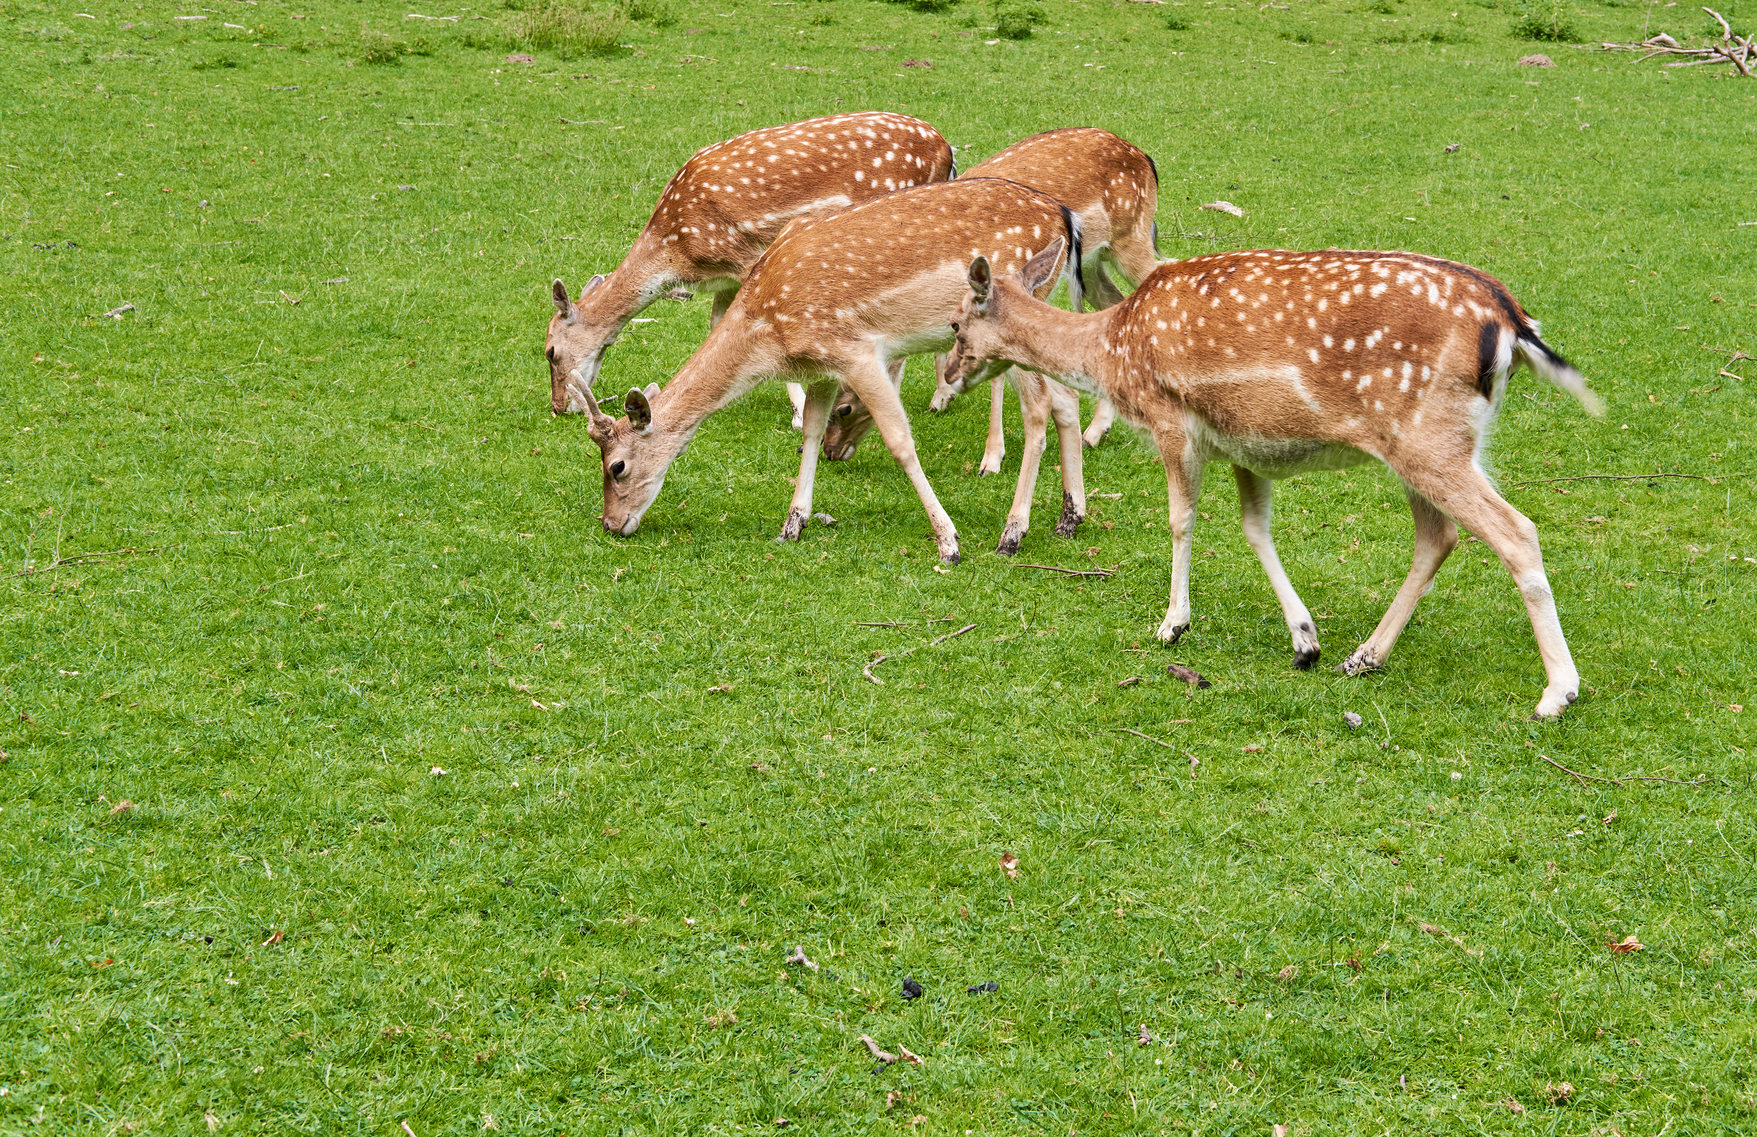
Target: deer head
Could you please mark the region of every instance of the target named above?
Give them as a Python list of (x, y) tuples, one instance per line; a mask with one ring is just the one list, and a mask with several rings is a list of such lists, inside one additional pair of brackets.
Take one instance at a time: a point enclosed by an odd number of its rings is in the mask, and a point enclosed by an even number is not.
[(616, 339), (622, 327), (621, 322), (596, 319), (589, 301), (592, 291), (606, 279), (602, 274), (592, 278), (582, 291), (578, 303), (572, 300), (564, 283), (558, 279), (552, 284), (552, 297), (557, 310), (550, 320), (544, 350), (551, 374), (551, 405), (554, 414), (578, 413), (587, 409), (591, 387), (596, 378), (605, 351)]
[(990, 362), (1021, 363), (1008, 357), (1007, 321), (1027, 306), (1025, 302), (1053, 281), (1065, 243), (1058, 237), (1029, 261), (1018, 274), (995, 278), (987, 257), (977, 256), (970, 265), (968, 279), (970, 291), (961, 303), (952, 325), (956, 338), (941, 371), (942, 381), (956, 393), (961, 393)]
[(587, 385), (580, 388), (590, 420), (589, 435), (601, 450), (603, 477), (603, 526), (611, 534), (629, 536), (636, 532), (643, 516), (661, 491), (670, 463), (677, 457), (688, 438), (655, 425), (654, 402), (661, 392), (658, 384), (650, 384), (644, 389), (632, 388), (624, 398), (625, 417), (614, 419), (602, 411)]

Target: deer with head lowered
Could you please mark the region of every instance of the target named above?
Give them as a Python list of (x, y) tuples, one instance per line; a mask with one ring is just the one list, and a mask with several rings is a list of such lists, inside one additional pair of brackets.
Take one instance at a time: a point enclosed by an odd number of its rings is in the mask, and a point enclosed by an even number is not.
[[(709, 325), (718, 324), (754, 263), (791, 222), (817, 218), (905, 187), (946, 180), (954, 173), (951, 147), (933, 126), (914, 118), (887, 112), (861, 112), (820, 118), (750, 132), (699, 150), (669, 181), (643, 230), (619, 267), (608, 275), (593, 276), (576, 301), (560, 279), (551, 287), (556, 310), (550, 320), (544, 350), (551, 372), (551, 406), (556, 414), (585, 411), (585, 391), (593, 385), (605, 354), (632, 318), (683, 284), (714, 295)], [(803, 395), (793, 390), (796, 426)]]
[(1521, 363), (1598, 414), (1603, 406), (1577, 371), (1543, 342), (1535, 322), (1496, 278), (1464, 265), (1407, 252), (1259, 251), (1217, 254), (1161, 265), (1122, 304), (1089, 316), (1060, 311), (1034, 299), (1052, 266), (1047, 259), (1008, 274), (978, 256), (971, 264), (949, 367), (957, 378), (999, 359), (1105, 393), (1125, 418), (1151, 433), (1165, 467), (1173, 543), (1170, 605), (1157, 637), (1175, 643), (1192, 624), (1188, 585), (1195, 506), (1204, 467), (1211, 459), (1232, 463), (1239, 488), (1245, 535), (1273, 586), (1293, 638), (1296, 665), (1308, 668), (1320, 655), (1315, 624), (1281, 567), (1269, 532), (1272, 480), (1308, 470), (1340, 468), (1378, 458), (1402, 479), (1415, 522), (1414, 558), (1409, 573), (1374, 633), (1339, 666), (1348, 675), (1379, 669), (1465, 527), (1489, 547), (1513, 576), (1533, 627), (1548, 680), (1533, 717), (1554, 718), (1579, 696), (1579, 678), (1560, 625), (1534, 525), (1496, 492), (1479, 460), (1513, 369)]
[[(1044, 291), (1063, 273), (1077, 274), (1078, 228), (1070, 212), (1049, 196), (999, 179), (965, 179), (906, 189), (814, 223), (792, 227), (762, 256), (718, 326), (665, 388), (630, 389), (624, 400), (625, 418), (610, 419), (586, 389), (591, 435), (601, 449), (604, 480), (603, 526), (612, 533), (633, 534), (659, 492), (667, 471), (707, 417), (769, 377), (791, 377), (807, 386), (800, 474), (781, 539), (797, 539), (810, 518), (817, 459), (832, 400), (842, 385), (854, 390), (870, 410), (887, 447), (906, 472), (929, 516), (940, 556), (948, 565), (959, 560), (958, 532), (937, 499), (918, 461), (905, 411), (886, 368), (908, 354), (944, 350), (952, 342), (951, 320), (965, 292), (966, 266), (973, 255), (1017, 270), (1034, 258)], [(1055, 420), (1062, 443), (1063, 527), (1070, 531), (1086, 513), (1080, 461), (1079, 401), (1073, 391), (1031, 376), (1026, 403)], [(1022, 470), (1006, 530), (1015, 540), (1027, 527), (1037, 469)]]
[[(1019, 141), (965, 172), (962, 177), (1002, 177), (1050, 194), (1069, 208), (1079, 221), (1083, 242), (1082, 275), (1088, 287), (1084, 297), (1097, 308), (1111, 307), (1125, 295), (1108, 274), (1118, 276), (1130, 290), (1159, 264), (1156, 245), (1157, 169), (1149, 154), (1111, 132), (1094, 128), (1066, 128), (1041, 133)], [(871, 428), (871, 419), (855, 395), (846, 389), (834, 405), (825, 438), (825, 456), (835, 461), (851, 458), (861, 438)], [(992, 382), (988, 436), (977, 474), (998, 474), (1005, 451), (1002, 414), (1004, 403), (1003, 369)], [(1083, 439), (1086, 446), (1097, 446), (1116, 417), (1110, 403), (1101, 396)], [(938, 382), (929, 410), (942, 411), (963, 388), (948, 381), (943, 355), (937, 361)], [(1041, 447), (1041, 441), (1026, 437), (1026, 448)]]

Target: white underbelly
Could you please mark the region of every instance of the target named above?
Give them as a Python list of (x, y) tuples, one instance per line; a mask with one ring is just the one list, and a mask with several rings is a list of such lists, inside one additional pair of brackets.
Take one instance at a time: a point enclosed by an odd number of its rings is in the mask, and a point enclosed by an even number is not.
[(941, 353), (949, 351), (953, 345), (955, 337), (948, 324), (902, 336), (887, 336), (880, 340), (880, 351), (883, 358), (892, 360), (912, 355)]
[(1220, 460), (1242, 467), (1267, 478), (1277, 479), (1311, 471), (1343, 469), (1371, 461), (1372, 456), (1351, 446), (1319, 440), (1243, 436), (1224, 433), (1192, 414), (1189, 419), (1190, 436), (1204, 462)]

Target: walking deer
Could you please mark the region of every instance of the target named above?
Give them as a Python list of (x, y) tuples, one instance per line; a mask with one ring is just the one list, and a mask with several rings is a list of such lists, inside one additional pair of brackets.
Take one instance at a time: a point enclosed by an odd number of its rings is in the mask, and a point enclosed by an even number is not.
[[(624, 261), (611, 274), (594, 276), (573, 301), (561, 279), (553, 282), (555, 308), (544, 345), (551, 372), (551, 403), (554, 413), (580, 412), (606, 352), (632, 318), (682, 284), (713, 294), (710, 328), (719, 322), (756, 260), (792, 221), (817, 218), (902, 188), (945, 180), (953, 175), (953, 152), (937, 130), (916, 118), (886, 112), (861, 112), (819, 118), (753, 131), (701, 149), (672, 177)], [(796, 426), (804, 395), (790, 386)]]
[[(809, 520), (819, 448), (838, 385), (851, 387), (870, 409), (885, 443), (909, 477), (930, 519), (941, 559), (950, 565), (960, 559), (957, 533), (920, 468), (903, 405), (885, 370), (892, 359), (951, 346), (951, 320), (966, 290), (966, 266), (974, 255), (1017, 271), (1035, 256), (1041, 288), (1051, 288), (1065, 260), (1067, 275), (1077, 271), (1078, 223), (1058, 201), (1025, 187), (998, 179), (964, 179), (903, 190), (817, 222), (791, 228), (762, 256), (715, 330), (667, 386), (627, 392), (624, 418), (613, 420), (600, 410), (587, 384), (579, 381), (591, 418), (590, 434), (602, 451), (605, 529), (631, 535), (659, 492), (667, 471), (706, 418), (770, 376), (794, 377), (807, 386), (800, 477), (780, 539), (797, 539)], [(1079, 404), (1074, 392), (1032, 376), (1027, 402), (1055, 419), (1063, 446), (1064, 528), (1070, 533), (1086, 513), (1079, 458)], [(1014, 542), (1026, 530), (1037, 469), (1022, 470), (1006, 532)], [(1041, 255), (1053, 242), (1054, 256)]]
[(1231, 462), (1240, 492), (1244, 532), (1274, 588), (1293, 638), (1296, 666), (1309, 667), (1320, 654), (1314, 623), (1279, 563), (1270, 534), (1272, 479), (1380, 459), (1402, 479), (1415, 521), (1414, 559), (1406, 579), (1376, 629), (1339, 667), (1352, 675), (1380, 668), (1456, 541), (1461, 524), (1496, 552), (1519, 586), (1548, 678), (1534, 717), (1557, 717), (1578, 695), (1579, 679), (1560, 625), (1534, 525), (1496, 492), (1479, 460), (1513, 368), (1520, 362), (1597, 414), (1603, 405), (1575, 369), (1544, 343), (1535, 322), (1496, 278), (1464, 265), (1405, 252), (1257, 251), (1210, 255), (1160, 266), (1122, 304), (1088, 317), (1038, 303), (1031, 293), (1049, 280), (1058, 249), (1048, 248), (1016, 275), (974, 258), (950, 362), (953, 379), (967, 377), (990, 360), (1003, 360), (1104, 392), (1126, 418), (1150, 430), (1165, 466), (1173, 547), (1171, 601), (1157, 638), (1174, 643), (1190, 626), (1189, 574), (1195, 504), (1207, 461)]
[[(1043, 191), (1068, 206), (1081, 224), (1085, 297), (1098, 309), (1119, 303), (1124, 294), (1106, 272), (1114, 272), (1131, 290), (1158, 265), (1155, 224), (1158, 184), (1157, 166), (1144, 151), (1108, 131), (1092, 128), (1066, 128), (1041, 133), (1019, 141), (965, 172), (962, 177), (1000, 177)], [(871, 426), (871, 419), (852, 392), (845, 390), (833, 410), (825, 441), (825, 457), (846, 461)], [(1002, 372), (993, 379), (988, 434), (978, 474), (998, 474), (1005, 451), (1002, 412), (1005, 400)], [(1097, 446), (1114, 422), (1115, 411), (1102, 395), (1083, 437), (1084, 445)], [(938, 385), (928, 409), (943, 411), (962, 388), (947, 382), (944, 356), (937, 360)]]

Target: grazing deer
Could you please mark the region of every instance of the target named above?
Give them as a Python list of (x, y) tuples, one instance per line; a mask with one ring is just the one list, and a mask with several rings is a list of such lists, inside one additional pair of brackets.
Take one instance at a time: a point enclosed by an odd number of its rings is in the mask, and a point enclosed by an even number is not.
[[(953, 152), (937, 130), (918, 119), (886, 112), (858, 112), (752, 131), (698, 151), (666, 185), (646, 226), (618, 268), (590, 279), (575, 302), (560, 279), (551, 288), (556, 309), (548, 326), (545, 353), (550, 365), (552, 410), (558, 414), (585, 410), (585, 392), (595, 379), (606, 352), (635, 315), (682, 284), (713, 294), (710, 328), (720, 321), (752, 266), (791, 221), (817, 218), (902, 188), (945, 180), (953, 175)], [(804, 394), (791, 384), (796, 428)]]
[(1559, 623), (1534, 525), (1497, 494), (1479, 460), (1513, 367), (1520, 362), (1597, 414), (1603, 407), (1577, 371), (1539, 339), (1539, 327), (1497, 279), (1465, 265), (1404, 252), (1258, 251), (1210, 255), (1159, 266), (1122, 304), (1090, 316), (1060, 311), (1033, 298), (1050, 278), (1059, 249), (1048, 248), (1016, 275), (996, 276), (990, 262), (974, 258), (949, 366), (955, 381), (998, 359), (1106, 393), (1124, 416), (1152, 432), (1166, 470), (1173, 549), (1171, 601), (1157, 638), (1174, 643), (1191, 625), (1188, 583), (1195, 506), (1204, 466), (1211, 459), (1232, 463), (1240, 492), (1244, 531), (1278, 597), (1293, 639), (1296, 665), (1308, 668), (1320, 654), (1314, 623), (1279, 563), (1270, 534), (1272, 480), (1308, 470), (1346, 467), (1377, 457), (1403, 480), (1416, 525), (1412, 568), (1375, 632), (1340, 665), (1351, 676), (1381, 667), (1464, 526), (1498, 554), (1522, 593), (1548, 678), (1534, 717), (1557, 717), (1578, 695), (1579, 679)]
[[(1051, 287), (1065, 258), (1067, 276), (1078, 272), (1078, 224), (1065, 207), (1047, 195), (999, 179), (962, 179), (903, 190), (809, 225), (791, 227), (759, 261), (717, 327), (668, 385), (628, 391), (622, 420), (603, 414), (585, 382), (578, 381), (591, 416), (590, 434), (602, 450), (605, 529), (632, 535), (662, 486), (666, 472), (706, 418), (770, 376), (794, 377), (807, 385), (801, 468), (781, 540), (798, 539), (810, 516), (817, 459), (832, 400), (841, 384), (861, 395), (888, 447), (910, 479), (929, 515), (940, 556), (948, 565), (960, 559), (956, 529), (935, 496), (917, 459), (907, 416), (886, 370), (892, 359), (951, 346), (951, 320), (966, 290), (966, 266), (973, 255), (1019, 270), (1035, 255), (1042, 288)], [(1027, 403), (1055, 418), (1063, 446), (1064, 528), (1070, 531), (1085, 515), (1085, 500), (1080, 478), (1079, 404), (1073, 391), (1030, 377)], [(1027, 527), (1036, 470), (1023, 470), (1005, 531), (1014, 544)], [(1038, 254), (1053, 243), (1057, 252), (1048, 261)]]
[[(1158, 265), (1155, 224), (1159, 175), (1149, 154), (1109, 131), (1092, 128), (1066, 128), (1041, 133), (1017, 142), (964, 173), (963, 177), (1002, 177), (1047, 193), (1069, 207), (1080, 223), (1083, 242), (1083, 277), (1089, 288), (1085, 296), (1098, 308), (1111, 307), (1124, 297), (1106, 273), (1109, 269), (1131, 290)], [(825, 441), (825, 456), (833, 460), (847, 460), (872, 423), (852, 391), (844, 391), (833, 410)], [(992, 388), (988, 437), (977, 473), (998, 474), (1005, 451), (1002, 412), (1005, 391), (998, 374)], [(1085, 446), (1097, 446), (1116, 417), (1110, 403), (1101, 396), (1083, 439)], [(941, 412), (962, 389), (947, 382), (944, 356), (937, 361), (938, 385), (928, 409)]]

